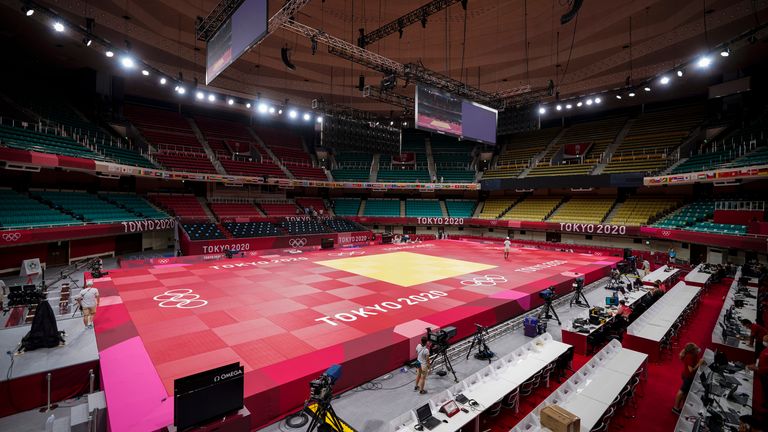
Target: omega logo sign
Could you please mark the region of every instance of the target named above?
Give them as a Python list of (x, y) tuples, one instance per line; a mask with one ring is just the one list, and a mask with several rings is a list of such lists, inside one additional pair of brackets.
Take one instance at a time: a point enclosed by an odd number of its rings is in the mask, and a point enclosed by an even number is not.
[(230, 371), (232, 372), (223, 373), (214, 377), (214, 382), (218, 382), (226, 379), (235, 377), (240, 375), (243, 373), (239, 368), (238, 370)]

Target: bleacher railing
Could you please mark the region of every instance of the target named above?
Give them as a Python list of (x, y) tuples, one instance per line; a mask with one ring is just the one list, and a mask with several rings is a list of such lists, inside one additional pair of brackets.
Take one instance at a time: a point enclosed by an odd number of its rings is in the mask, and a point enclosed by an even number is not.
[(715, 210), (726, 210), (749, 211), (765, 211), (765, 201), (716, 201), (715, 204)]

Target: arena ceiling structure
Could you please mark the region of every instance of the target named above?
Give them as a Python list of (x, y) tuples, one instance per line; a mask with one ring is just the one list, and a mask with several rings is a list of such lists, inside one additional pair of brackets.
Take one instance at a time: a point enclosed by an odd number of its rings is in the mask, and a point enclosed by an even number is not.
[[(768, 20), (768, 0), (626, 0), (585, 0), (572, 20), (562, 25), (560, 18), (574, 8), (573, 0), (472, 0), (444, 2), (444, 7), (410, 25), (364, 45), (373, 58), (383, 58), (401, 65), (416, 65), (431, 74), (462, 84), (481, 94), (513, 98), (530, 91), (530, 101), (584, 95), (630, 85), (694, 60), (697, 56), (718, 49), (751, 29), (761, 28)], [(368, 97), (358, 88), (361, 81), (373, 86), (374, 97), (386, 74), (329, 51), (328, 45), (314, 41), (301, 29), (319, 32), (356, 47), (361, 33), (368, 34), (431, 2), (426, 0), (307, 0), (269, 3), (269, 16), (274, 16), (286, 4), (296, 3), (296, 12), (283, 18), (291, 25), (280, 25), (211, 83), (211, 88), (246, 98), (259, 96), (309, 106), (312, 100), (322, 97), (328, 102), (379, 114), (402, 111), (397, 102), (414, 96), (414, 81), (400, 77), (388, 97), (398, 99), (393, 103)], [(19, 21), (24, 17), (20, 9), (33, 3), (49, 8), (72, 22), (86, 27), (86, 18), (93, 18), (93, 32), (119, 49), (127, 49), (151, 66), (169, 75), (205, 81), (205, 43), (195, 31), (201, 20), (230, 0), (99, 0), (42, 0), (35, 3), (17, 0), (0, 0), (0, 4), (17, 11)], [(68, 55), (75, 61), (88, 54), (78, 39), (67, 43), (80, 46)], [(288, 68), (281, 58), (281, 49), (286, 49), (295, 69)], [(766, 34), (759, 31), (750, 43), (763, 42)]]

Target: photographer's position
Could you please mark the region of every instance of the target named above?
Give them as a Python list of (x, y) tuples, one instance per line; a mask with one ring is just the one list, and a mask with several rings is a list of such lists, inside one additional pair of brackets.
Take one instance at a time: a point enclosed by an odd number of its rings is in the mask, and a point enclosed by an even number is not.
[(418, 366), (417, 374), (414, 391), (418, 390), (420, 394), (426, 394), (425, 386), (430, 364), (430, 353), (428, 341), (428, 336), (422, 336), (421, 343), (416, 346), (416, 351)]

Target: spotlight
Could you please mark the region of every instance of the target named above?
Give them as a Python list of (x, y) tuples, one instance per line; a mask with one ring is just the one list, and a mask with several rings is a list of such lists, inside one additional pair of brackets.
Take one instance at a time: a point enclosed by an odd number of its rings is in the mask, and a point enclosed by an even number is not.
[(93, 41), (91, 37), (89, 36), (87, 36), (82, 39), (83, 44), (87, 47), (89, 47), (91, 46)]
[(231, 98), (230, 97), (227, 101), (227, 104), (231, 106), (232, 105), (234, 104), (234, 100)]
[(620, 100), (622, 99), (622, 96), (619, 94), (618, 93), (615, 97)]
[(565, 108), (569, 110), (572, 109), (572, 105), (570, 104), (566, 104)]
[[(259, 103), (257, 107), (257, 111), (260, 113), (266, 113), (268, 110), (268, 106), (264, 103)], [(273, 111), (271, 112), (274, 112), (274, 108)]]
[(114, 52), (110, 50), (107, 50), (105, 53), (106, 57), (111, 58), (114, 56)]
[(165, 77), (161, 77), (159, 81), (159, 82), (161, 85), (165, 85), (167, 83), (167, 79)]
[(132, 58), (128, 56), (125, 56), (121, 58), (121, 63), (124, 68), (129, 69), (133, 69), (135, 66), (135, 62)]
[(57, 32), (63, 32), (65, 28), (64, 25), (60, 22), (57, 21), (53, 23), (53, 29)]
[(645, 88), (644, 86), (644, 91), (649, 92), (651, 91), (651, 88), (647, 86)]
[(720, 56), (723, 57), (729, 57), (730, 53), (730, 49), (727, 47), (720, 52)]
[(678, 77), (682, 77), (684, 74), (684, 72), (681, 68), (679, 71), (678, 69), (676, 73)]
[(178, 94), (183, 95), (186, 93), (186, 89), (182, 86), (179, 86), (177, 89)]
[(36, 11), (32, 8), (28, 6), (24, 6), (23, 5), (22, 10), (27, 17), (31, 17), (35, 12)]
[(583, 104), (580, 100), (576, 105), (577, 107), (581, 107)]
[(602, 101), (603, 100), (599, 97), (596, 97), (594, 100), (595, 104), (600, 104)]
[(556, 109), (557, 111), (561, 111), (562, 109), (562, 105), (558, 104), (557, 106), (556, 104)]
[(405, 121), (403, 123), (402, 121), (402, 126), (405, 127), (409, 124)]
[(394, 121), (390, 121), (390, 126), (393, 126), (394, 125)]
[(586, 100), (586, 105), (589, 106), (593, 104), (593, 100), (591, 98)]
[(144, 69), (141, 72), (142, 75), (145, 76), (149, 76), (150, 74), (148, 70)]
[(318, 122), (316, 123), (321, 123), (323, 122), (323, 118), (322, 116), (318, 116), (316, 120)]
[(635, 97), (636, 94), (633, 92), (629, 92), (628, 95), (630, 97)]
[(707, 56), (703, 56), (699, 58), (697, 62), (697, 66), (700, 68), (707, 68), (711, 65), (712, 61), (711, 57)]
[(670, 80), (671, 79), (667, 76), (662, 76), (660, 80), (660, 82), (662, 85), (666, 85), (669, 84)]
[(539, 115), (540, 114), (544, 114), (546, 113), (546, 109), (544, 107), (540, 107), (538, 110)]
[(311, 115), (309, 113), (305, 113), (303, 116), (303, 119), (306, 121), (310, 121), (311, 119)]
[(201, 100), (203, 100), (205, 96), (203, 92), (201, 91), (197, 91), (196, 94), (196, 99)]
[(278, 109), (278, 115), (282, 115), (283, 114), (283, 110), (282, 109)]
[(216, 100), (216, 96), (215, 95), (211, 93), (212, 94), (209, 94), (207, 98), (209, 102), (214, 102)]
[(274, 114), (275, 113), (275, 109), (274, 107), (270, 107), (269, 106), (268, 111), (270, 114)]
[(298, 115), (298, 114), (296, 110), (290, 110), (289, 112), (289, 116), (291, 119), (295, 119)]
[(246, 103), (246, 108), (250, 109), (251, 107), (251, 103)]

